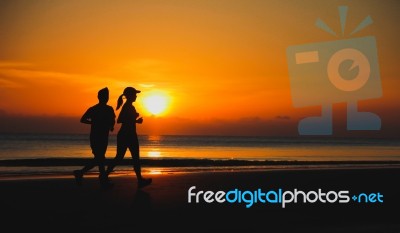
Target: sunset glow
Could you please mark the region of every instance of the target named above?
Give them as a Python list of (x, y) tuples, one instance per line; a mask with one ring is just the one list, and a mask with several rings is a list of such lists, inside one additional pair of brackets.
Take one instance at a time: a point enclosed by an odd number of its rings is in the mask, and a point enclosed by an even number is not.
[[(286, 49), (290, 46), (372, 36), (376, 37), (383, 94), (381, 98), (360, 101), (359, 108), (378, 114), (382, 120), (382, 132), (394, 134), (399, 127), (400, 109), (399, 78), (400, 68), (396, 63), (400, 52), (397, 40), (400, 3), (394, 1), (386, 3), (371, 0), (359, 1), (346, 1), (349, 10), (344, 35), (340, 34), (342, 26), (337, 8), (344, 2), (340, 1), (214, 1), (92, 1), (24, 1), (24, 5), (10, 0), (0, 3), (0, 98), (0, 116), (4, 117), (2, 131), (85, 132), (78, 120), (87, 108), (97, 103), (97, 91), (107, 86), (110, 91), (109, 105), (116, 109), (117, 100), (126, 86), (132, 86), (142, 91), (134, 104), (137, 110), (144, 118), (144, 123), (138, 129), (139, 134), (242, 134), (283, 135), (296, 133), (297, 122), (307, 116), (320, 114), (321, 105), (302, 108), (294, 108), (291, 93)], [(341, 127), (346, 121), (345, 103), (334, 104), (335, 127)], [(316, 26), (315, 22), (319, 18), (337, 33), (336, 37)], [(368, 15), (374, 21), (350, 36), (350, 34)], [(32, 122), (32, 118), (37, 120), (37, 124), (25, 124), (20, 122)]]
[(158, 115), (162, 113), (166, 110), (168, 104), (168, 100), (167, 97), (161, 94), (153, 94), (144, 98), (143, 102), (144, 106), (145, 109), (153, 115)]

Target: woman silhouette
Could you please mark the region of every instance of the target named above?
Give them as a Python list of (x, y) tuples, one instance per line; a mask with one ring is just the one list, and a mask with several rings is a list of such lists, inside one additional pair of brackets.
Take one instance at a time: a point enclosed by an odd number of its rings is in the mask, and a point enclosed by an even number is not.
[(123, 102), (123, 96), (125, 96), (126, 100), (117, 119), (117, 123), (121, 123), (121, 127), (117, 135), (117, 152), (116, 157), (112, 160), (107, 169), (107, 175), (112, 172), (115, 167), (124, 157), (127, 149), (129, 149), (133, 160), (133, 165), (135, 173), (137, 178), (138, 184), (138, 188), (142, 188), (152, 183), (152, 178), (147, 179), (142, 177), (141, 172), (140, 156), (139, 145), (138, 137), (136, 131), (136, 123), (141, 124), (144, 118), (140, 117), (132, 103), (136, 101), (137, 95), (140, 91), (132, 87), (128, 87), (124, 89), (123, 94), (119, 97), (116, 110), (120, 108)]

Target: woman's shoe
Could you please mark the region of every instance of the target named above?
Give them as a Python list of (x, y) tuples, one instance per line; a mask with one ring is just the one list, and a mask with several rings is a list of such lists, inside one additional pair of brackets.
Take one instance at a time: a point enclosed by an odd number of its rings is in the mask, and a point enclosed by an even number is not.
[(147, 178), (145, 178), (143, 178), (139, 180), (138, 183), (138, 188), (143, 188), (151, 184), (152, 183), (152, 179), (150, 178), (145, 179)]

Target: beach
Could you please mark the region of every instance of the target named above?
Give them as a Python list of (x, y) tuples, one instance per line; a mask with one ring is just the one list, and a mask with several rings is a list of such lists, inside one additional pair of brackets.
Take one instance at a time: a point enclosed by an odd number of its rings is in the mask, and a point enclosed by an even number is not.
[(400, 19), (400, 1), (359, 0), (355, 1), (330, 0), (244, 1), (192, 1), (184, 0), (162, 1), (73, 1), (63, 0), (29, 1), (2, 0), (0, 4), (0, 149), (0, 233), (34, 233), (41, 232), (64, 233), (208, 232), (319, 233), (400, 233), (400, 94), (397, 30)]
[[(190, 232), (197, 231), (207, 232), (218, 230), (237, 230), (275, 232), (400, 232), (400, 221), (396, 214), (400, 206), (400, 190), (397, 184), (400, 179), (400, 167), (354, 168), (320, 168), (236, 170), (230, 169), (184, 172), (145, 173), (146, 177), (153, 177), (153, 184), (138, 191), (136, 184), (136, 178), (133, 172), (112, 175), (111, 179), (115, 186), (110, 189), (101, 189), (95, 173), (86, 178), (81, 186), (77, 185), (72, 175), (62, 175), (14, 177), (3, 177), (0, 182), (2, 227), (17, 232), (50, 230), (56, 232), (131, 232), (142, 230), (153, 232), (157, 229), (169, 232), (179, 230)], [(192, 192), (205, 191), (213, 192), (233, 190), (248, 191), (286, 190), (319, 191), (324, 192), (345, 190), (349, 191), (349, 195), (364, 193), (381, 195), (382, 202), (377, 201), (376, 195), (366, 203), (350, 200), (346, 203), (301, 202), (289, 203), (283, 209), (281, 203), (263, 203), (259, 201), (247, 209), (246, 203), (220, 203), (216, 202), (208, 203), (200, 198), (196, 204), (196, 196), (192, 196), (191, 203), (188, 203), (188, 191), (193, 185)]]

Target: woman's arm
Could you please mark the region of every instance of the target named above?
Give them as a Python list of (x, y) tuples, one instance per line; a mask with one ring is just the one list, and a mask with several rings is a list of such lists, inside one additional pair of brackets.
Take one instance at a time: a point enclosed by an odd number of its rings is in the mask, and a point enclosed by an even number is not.
[(136, 118), (136, 123), (141, 124), (142, 124), (143, 120), (143, 118), (141, 117), (137, 119)]

